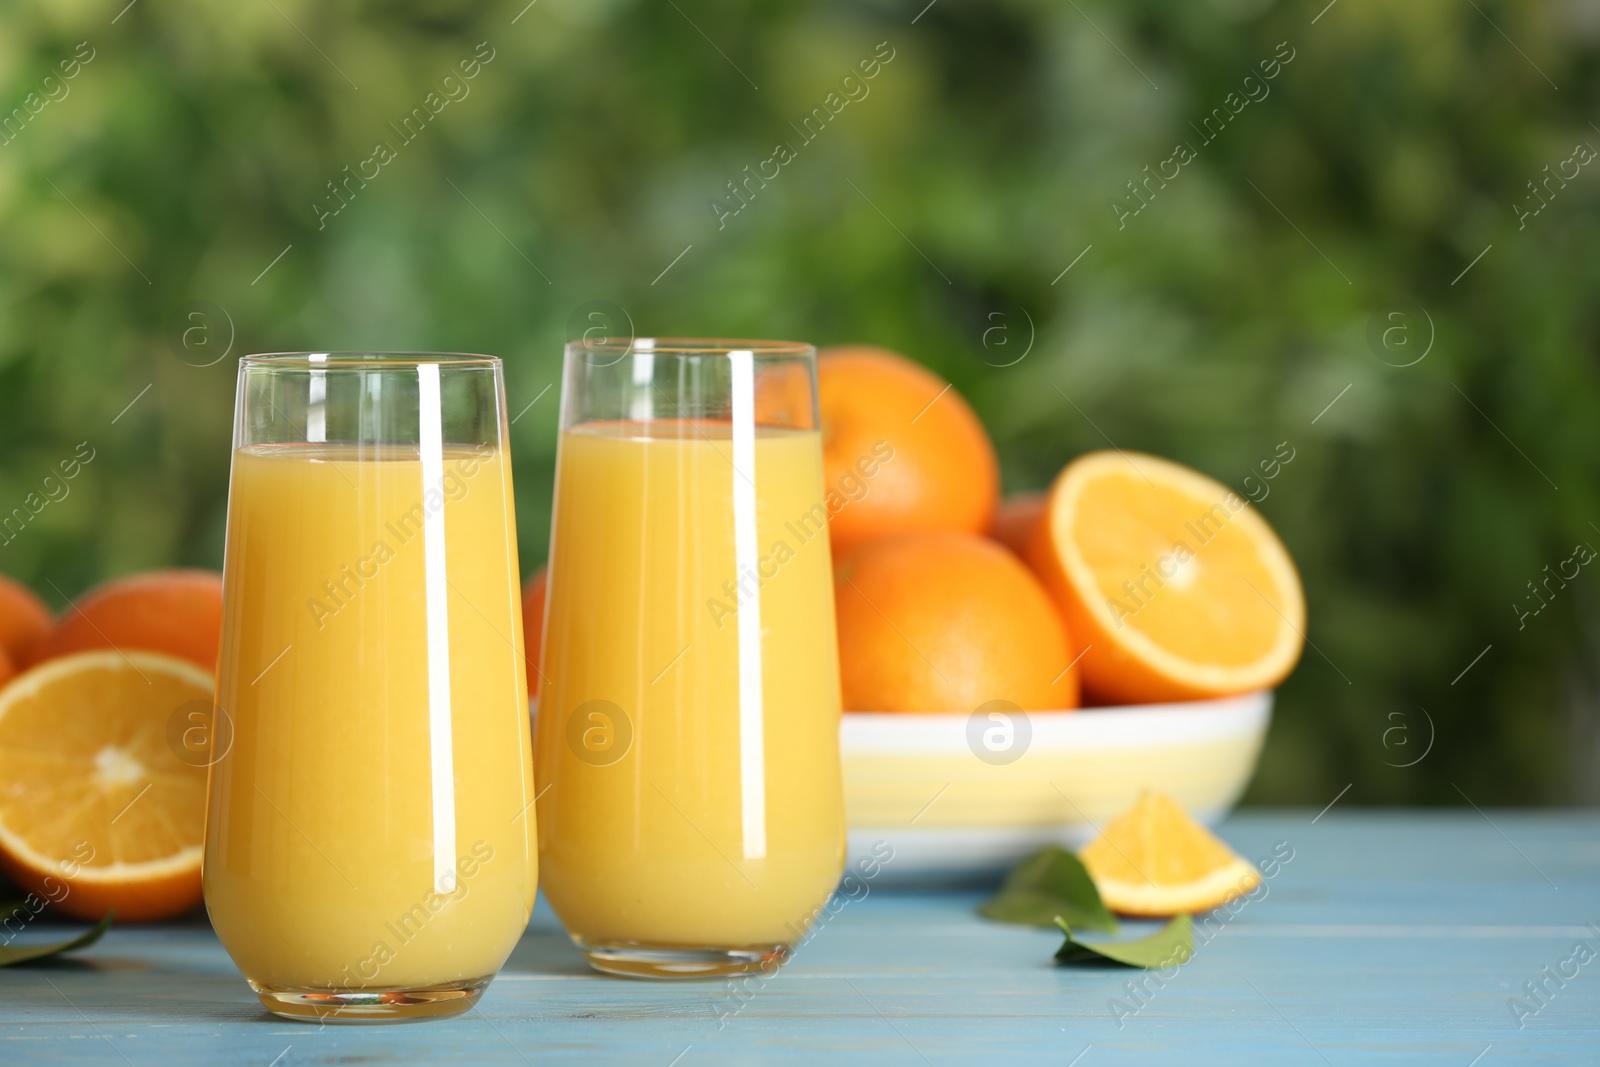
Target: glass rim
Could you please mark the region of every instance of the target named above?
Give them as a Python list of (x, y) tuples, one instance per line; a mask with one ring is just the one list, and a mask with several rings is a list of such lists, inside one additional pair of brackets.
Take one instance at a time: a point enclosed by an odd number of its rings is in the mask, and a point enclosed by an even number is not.
[(725, 356), (733, 352), (749, 352), (756, 358), (790, 358), (815, 354), (816, 347), (806, 342), (739, 338), (639, 337), (608, 337), (592, 341), (584, 339), (567, 341), (566, 350), (581, 353), (599, 351), (613, 352), (620, 351), (625, 354), (664, 355), (679, 357), (708, 357)]
[(281, 370), (320, 371), (334, 369), (413, 368), (426, 364), (442, 364), (454, 367), (494, 368), (503, 363), (499, 357), (484, 354), (453, 352), (348, 350), (344, 351), (253, 353), (240, 357), (240, 367), (257, 367)]

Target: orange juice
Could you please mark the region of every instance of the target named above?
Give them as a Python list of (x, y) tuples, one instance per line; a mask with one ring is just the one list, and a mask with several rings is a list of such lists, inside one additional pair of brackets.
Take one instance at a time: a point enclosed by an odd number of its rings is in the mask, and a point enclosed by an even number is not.
[(759, 428), (737, 442), (724, 422), (590, 422), (565, 431), (560, 442), (536, 750), (542, 885), (556, 913), (580, 946), (737, 947), (793, 945), (836, 884), (845, 857), (838, 742), (840, 699), (820, 443), (816, 431)]
[(446, 446), (430, 492), (423, 493), (425, 466), (415, 447), (296, 444), (246, 447), (234, 453), (225, 573), (226, 636), (220, 659), (218, 749), (231, 745), (213, 766), (204, 879), (208, 911), (226, 950), (253, 985), (272, 988), (407, 989), (493, 976), (524, 930), (535, 896), (536, 866), (521, 624), (509, 468), (497, 449)]

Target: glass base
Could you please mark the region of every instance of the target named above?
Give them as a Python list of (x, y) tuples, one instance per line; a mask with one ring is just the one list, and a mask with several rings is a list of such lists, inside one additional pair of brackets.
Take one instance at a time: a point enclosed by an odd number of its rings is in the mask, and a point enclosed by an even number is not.
[(600, 972), (628, 977), (658, 979), (703, 979), (775, 972), (789, 957), (791, 950), (787, 943), (727, 948), (695, 948), (653, 945), (634, 942), (589, 942), (575, 937), (575, 942), (584, 952), (590, 965)]
[(279, 987), (250, 982), (265, 1008), (280, 1017), (310, 1022), (354, 1023), (400, 1022), (450, 1016), (468, 1011), (476, 1004), (491, 980), (491, 976), (411, 989), (354, 989), (338, 990)]

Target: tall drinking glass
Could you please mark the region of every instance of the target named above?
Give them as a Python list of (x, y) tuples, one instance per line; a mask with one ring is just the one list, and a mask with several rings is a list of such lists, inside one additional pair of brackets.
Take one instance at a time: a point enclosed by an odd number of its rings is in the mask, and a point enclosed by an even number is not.
[(543, 891), (573, 939), (599, 970), (645, 977), (700, 977), (776, 968), (834, 890), (842, 869), (845, 840), (838, 743), (840, 701), (830, 559), (812, 347), (789, 342), (639, 340), (574, 343), (566, 352), (535, 762)]
[(522, 935), (535, 898), (536, 864), (518, 569), (500, 360), (480, 355), (323, 353), (246, 356), (240, 365), (228, 517), (217, 723), (203, 868), (207, 911), (225, 948), (270, 1012), (294, 1018), (402, 1020), (470, 1009)]

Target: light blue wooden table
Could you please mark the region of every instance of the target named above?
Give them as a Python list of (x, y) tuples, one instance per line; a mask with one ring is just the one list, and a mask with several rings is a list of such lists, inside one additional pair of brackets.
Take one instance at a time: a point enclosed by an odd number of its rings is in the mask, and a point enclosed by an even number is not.
[[(710, 1062), (1045, 1063), (1086, 1067), (1164, 1063), (1497, 1065), (1505, 1063), (1600, 1064), (1600, 959), (1574, 950), (1579, 943), (1600, 954), (1600, 814), (1437, 811), (1369, 814), (1336, 808), (1313, 822), (1314, 812), (1242, 813), (1222, 833), (1247, 859), (1270, 855), (1275, 842), (1287, 841), (1295, 856), (1255, 899), (1200, 941), (1195, 958), (1163, 982), (1145, 971), (1053, 967), (1051, 957), (1060, 940), (1049, 932), (987, 923), (973, 915), (983, 889), (909, 891), (878, 886), (840, 909), (777, 977), (739, 995), (722, 982), (659, 984), (609, 978), (590, 973), (542, 903), (515, 954), (476, 1010), (454, 1020), (376, 1027), (314, 1026), (276, 1020), (262, 1011), (203, 920), (161, 927), (120, 927), (75, 960), (0, 971), (0, 1064), (106, 1063), (156, 1067), (362, 1063), (517, 1064), (580, 1061), (688, 1067)], [(1538, 1000), (1527, 996), (1527, 981), (1545, 985)], [(1127, 983), (1142, 981), (1150, 991), (1132, 996)], [(1508, 1002), (1525, 1001), (1520, 1019)]]

